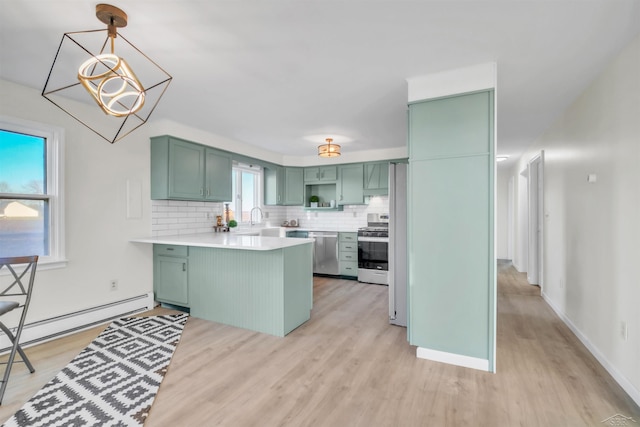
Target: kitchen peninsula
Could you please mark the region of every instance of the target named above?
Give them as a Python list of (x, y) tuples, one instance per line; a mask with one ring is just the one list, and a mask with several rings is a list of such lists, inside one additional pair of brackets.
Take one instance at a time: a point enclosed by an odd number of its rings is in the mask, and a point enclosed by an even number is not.
[(192, 316), (229, 325), (283, 337), (308, 320), (313, 301), (312, 254), (313, 239), (293, 239), (272, 237), (237, 235), (233, 233), (211, 233), (134, 239), (132, 242), (153, 244), (154, 262), (154, 293), (158, 301), (179, 306), (188, 307)]

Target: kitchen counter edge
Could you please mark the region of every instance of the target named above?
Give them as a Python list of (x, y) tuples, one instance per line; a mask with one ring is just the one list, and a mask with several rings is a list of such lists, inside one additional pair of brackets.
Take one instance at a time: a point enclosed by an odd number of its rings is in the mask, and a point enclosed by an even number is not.
[(196, 234), (139, 238), (131, 239), (130, 242), (139, 243), (161, 244), (185, 246), (217, 248), (243, 250), (253, 250), (264, 251), (281, 249), (305, 244), (312, 243), (314, 239), (306, 238), (288, 238), (259, 236), (237, 235), (230, 233), (217, 233), (215, 234)]

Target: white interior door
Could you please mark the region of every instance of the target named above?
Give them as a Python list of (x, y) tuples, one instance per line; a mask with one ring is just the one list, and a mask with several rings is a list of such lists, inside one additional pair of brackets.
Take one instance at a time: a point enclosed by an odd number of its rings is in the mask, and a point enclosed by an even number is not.
[(543, 258), (543, 251), (544, 201), (544, 196), (543, 192), (544, 188), (543, 178), (544, 162), (543, 152), (530, 160), (527, 167), (528, 175), (528, 212), (529, 216), (528, 223), (528, 258), (527, 279), (530, 284), (542, 286)]

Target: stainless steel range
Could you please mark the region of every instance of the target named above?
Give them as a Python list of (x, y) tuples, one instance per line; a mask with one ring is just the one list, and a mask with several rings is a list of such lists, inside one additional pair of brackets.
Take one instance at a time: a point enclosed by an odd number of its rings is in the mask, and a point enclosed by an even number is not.
[(389, 214), (381, 214), (371, 213), (367, 215), (367, 222), (368, 226), (358, 230), (358, 281), (368, 283), (389, 285), (388, 270), (389, 238), (389, 229), (388, 231), (389, 218)]

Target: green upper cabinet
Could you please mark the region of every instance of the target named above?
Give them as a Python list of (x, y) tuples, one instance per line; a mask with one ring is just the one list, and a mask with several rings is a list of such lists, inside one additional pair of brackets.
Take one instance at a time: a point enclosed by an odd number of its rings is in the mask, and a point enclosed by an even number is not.
[(264, 183), (264, 205), (282, 205), (284, 202), (284, 167), (273, 165), (275, 166), (267, 166), (263, 169)]
[(207, 148), (205, 152), (205, 199), (209, 201), (231, 201), (232, 197), (232, 159), (230, 154), (213, 149)]
[(358, 164), (351, 164), (339, 166), (338, 198), (337, 202), (339, 205), (356, 204), (364, 204), (363, 176), (364, 165), (360, 163)]
[(338, 179), (337, 174), (337, 166), (323, 166), (321, 167), (312, 167), (304, 168), (304, 183), (325, 182), (334, 182)]
[(373, 162), (364, 164), (364, 195), (384, 195), (388, 194), (388, 178), (389, 162)]
[(232, 161), (231, 154), (188, 141), (169, 136), (151, 137), (151, 199), (226, 201), (231, 200), (231, 193)]
[(168, 146), (168, 168), (167, 172), (168, 180), (168, 198), (187, 199), (200, 199), (203, 195), (204, 167), (205, 164), (204, 147), (180, 140), (171, 140)]
[[(476, 154), (483, 155), (487, 153), (492, 149), (490, 136), (492, 131), (493, 123), (485, 119), (490, 103), (487, 93), (478, 93), (465, 96), (463, 104), (457, 97), (439, 99), (438, 102), (426, 102), (411, 104), (410, 114), (409, 139), (413, 142), (409, 146), (411, 160), (418, 160)], [(432, 123), (447, 123), (447, 126), (432, 126)], [(422, 141), (437, 141), (437, 143), (426, 144)], [(416, 117), (428, 117), (430, 120), (420, 120)]]
[(300, 206), (304, 204), (304, 193), (303, 172), (303, 168), (294, 168), (289, 167), (285, 168), (284, 205), (291, 205)]
[(304, 195), (303, 172), (303, 168), (273, 166), (268, 166), (264, 168), (264, 205), (284, 205), (299, 206), (304, 204)]

